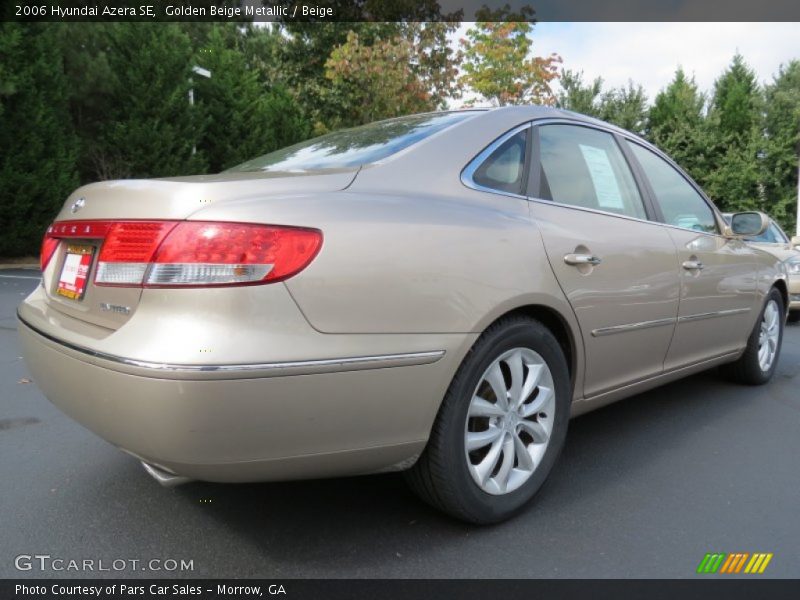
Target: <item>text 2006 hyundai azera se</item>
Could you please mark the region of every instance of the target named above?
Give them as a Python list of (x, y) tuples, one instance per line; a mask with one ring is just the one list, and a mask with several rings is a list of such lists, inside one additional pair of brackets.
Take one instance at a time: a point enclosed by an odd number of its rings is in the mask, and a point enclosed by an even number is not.
[(786, 271), (777, 259), (740, 241), (763, 231), (769, 221), (760, 213), (737, 213), (729, 226), (699, 188), (664, 154), (628, 132), (573, 113), (536, 106), (411, 115), (331, 134), (257, 158), (218, 175), (99, 183), (80, 188), (68, 199), (42, 242), (43, 283), (19, 307), (20, 333), (29, 370), (48, 398), (78, 422), (142, 461), (153, 476), (168, 484), (190, 479), (223, 482), (281, 480), (405, 470), (410, 484), (426, 501), (464, 520), (487, 523), (505, 519), (523, 506), (542, 485), (564, 444), (569, 417), (717, 364), (748, 385), (768, 382), (777, 366), (787, 305)]

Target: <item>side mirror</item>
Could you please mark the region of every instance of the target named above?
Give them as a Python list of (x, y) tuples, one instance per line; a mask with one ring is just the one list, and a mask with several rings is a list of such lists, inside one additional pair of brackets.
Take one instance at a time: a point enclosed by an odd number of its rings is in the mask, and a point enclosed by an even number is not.
[(791, 245), (796, 248), (800, 249), (800, 236), (795, 236), (791, 238)]
[(756, 211), (734, 213), (731, 217), (729, 229), (732, 237), (754, 237), (762, 234), (770, 226), (770, 219), (766, 214)]

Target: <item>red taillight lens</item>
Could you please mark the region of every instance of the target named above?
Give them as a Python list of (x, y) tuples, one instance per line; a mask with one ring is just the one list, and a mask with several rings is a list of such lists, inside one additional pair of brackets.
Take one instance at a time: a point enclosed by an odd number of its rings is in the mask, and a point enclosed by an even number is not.
[(119, 222), (111, 224), (100, 252), (95, 282), (100, 285), (140, 285), (154, 256), (157, 249), (169, 232), (176, 226), (176, 222), (144, 222), (132, 221), (130, 222)]
[(52, 235), (53, 226), (50, 226), (44, 236), (41, 247), (40, 256), (40, 268), (43, 272), (49, 263), (57, 248), (60, 240)]
[(111, 223), (100, 253), (95, 281), (97, 285), (110, 285), (160, 287), (197, 287), (258, 284), (284, 280), (298, 273), (313, 260), (322, 245), (322, 232), (314, 229), (234, 223), (183, 221), (133, 222)]
[(297, 273), (310, 263), (321, 246), (322, 236), (319, 230), (234, 223), (200, 222), (181, 222), (169, 234), (159, 248), (154, 259), (154, 264), (147, 277), (145, 286), (225, 285), (249, 283), (262, 283), (283, 280)]

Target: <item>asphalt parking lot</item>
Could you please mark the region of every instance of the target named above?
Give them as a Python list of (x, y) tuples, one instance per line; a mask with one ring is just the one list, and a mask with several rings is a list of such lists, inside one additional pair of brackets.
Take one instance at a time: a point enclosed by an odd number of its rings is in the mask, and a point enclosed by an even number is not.
[[(36, 270), (0, 270), (0, 556), (0, 577), (115, 576), (138, 577), (400, 577), (404, 578), (525, 577), (605, 578), (696, 577), (695, 569), (706, 552), (772, 552), (774, 557), (763, 577), (800, 577), (800, 391), (800, 326), (788, 326), (776, 377), (769, 386), (750, 388), (727, 383), (712, 373), (701, 374), (618, 403), (572, 421), (565, 451), (550, 480), (528, 510), (515, 519), (495, 527), (478, 528), (452, 521), (421, 504), (395, 475), (282, 484), (222, 485), (196, 483), (173, 489), (160, 488), (133, 460), (65, 417), (40, 394), (20, 358), (16, 334), (15, 307), (38, 283)], [(66, 559), (192, 560), (194, 569), (186, 572), (64, 572), (16, 571), (15, 556), (45, 554)]]

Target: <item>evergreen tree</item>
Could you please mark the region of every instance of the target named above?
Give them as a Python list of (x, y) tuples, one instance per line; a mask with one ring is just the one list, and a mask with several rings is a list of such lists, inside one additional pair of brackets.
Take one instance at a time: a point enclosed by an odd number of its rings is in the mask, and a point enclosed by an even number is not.
[(249, 159), (304, 139), (309, 132), (296, 103), (282, 87), (265, 85), (260, 78), (261, 71), (248, 65), (243, 47), (248, 40), (238, 26), (223, 23), (213, 25), (196, 61), (199, 65), (211, 71), (211, 79), (195, 78), (195, 100), (207, 118), (203, 140), (197, 145), (207, 160), (209, 172), (217, 172)]
[(70, 98), (73, 117), (84, 148), (81, 164), (81, 176), (86, 181), (133, 177), (153, 177), (192, 174), (203, 171), (205, 164), (201, 153), (193, 154), (193, 147), (202, 139), (204, 123), (201, 107), (190, 106), (188, 95), (194, 55), (189, 38), (176, 23), (163, 23), (156, 26), (140, 23), (113, 23), (80, 28), (64, 25), (62, 45), (74, 48), (64, 52), (69, 71), (78, 84), (72, 91)]
[(629, 81), (627, 86), (610, 90), (601, 96), (598, 112), (601, 119), (614, 124), (633, 133), (640, 134), (644, 133), (647, 114), (647, 98), (642, 86)]
[(700, 92), (693, 78), (688, 78), (683, 70), (679, 67), (669, 85), (657, 94), (653, 104), (649, 109), (645, 134), (649, 140), (669, 155), (700, 183), (706, 180), (705, 174), (706, 162), (706, 131), (704, 121), (704, 112), (705, 98)]
[(766, 131), (767, 135), (765, 165), (766, 176), (765, 181), (766, 208), (775, 218), (779, 220), (789, 235), (793, 235), (797, 231), (796, 225), (798, 194), (798, 168), (800, 168), (800, 60), (793, 60), (786, 65), (782, 65), (773, 82), (766, 87)]
[(599, 118), (600, 112), (598, 104), (602, 89), (603, 80), (599, 76), (586, 85), (583, 81), (583, 72), (577, 72), (565, 69), (561, 71), (559, 83), (561, 88), (557, 96), (557, 105), (561, 108), (582, 114)]
[(79, 183), (75, 166), (78, 150), (78, 141), (71, 127), (66, 99), (67, 82), (55, 37), (55, 26), (51, 24), (31, 24), (1, 23), (0, 28), (0, 53), (2, 68), (2, 111), (0, 115), (0, 221), (3, 225), (3, 235), (0, 239), (0, 256), (19, 256), (37, 253), (44, 231), (68, 196)]
[(706, 135), (703, 140), (708, 153), (704, 179), (701, 183), (709, 195), (722, 210), (764, 209), (765, 201), (764, 170), (759, 157), (763, 155), (764, 147), (763, 127), (764, 123), (762, 110), (764, 105), (762, 94), (754, 73), (746, 64), (741, 55), (735, 54), (731, 64), (715, 83), (706, 126)]

